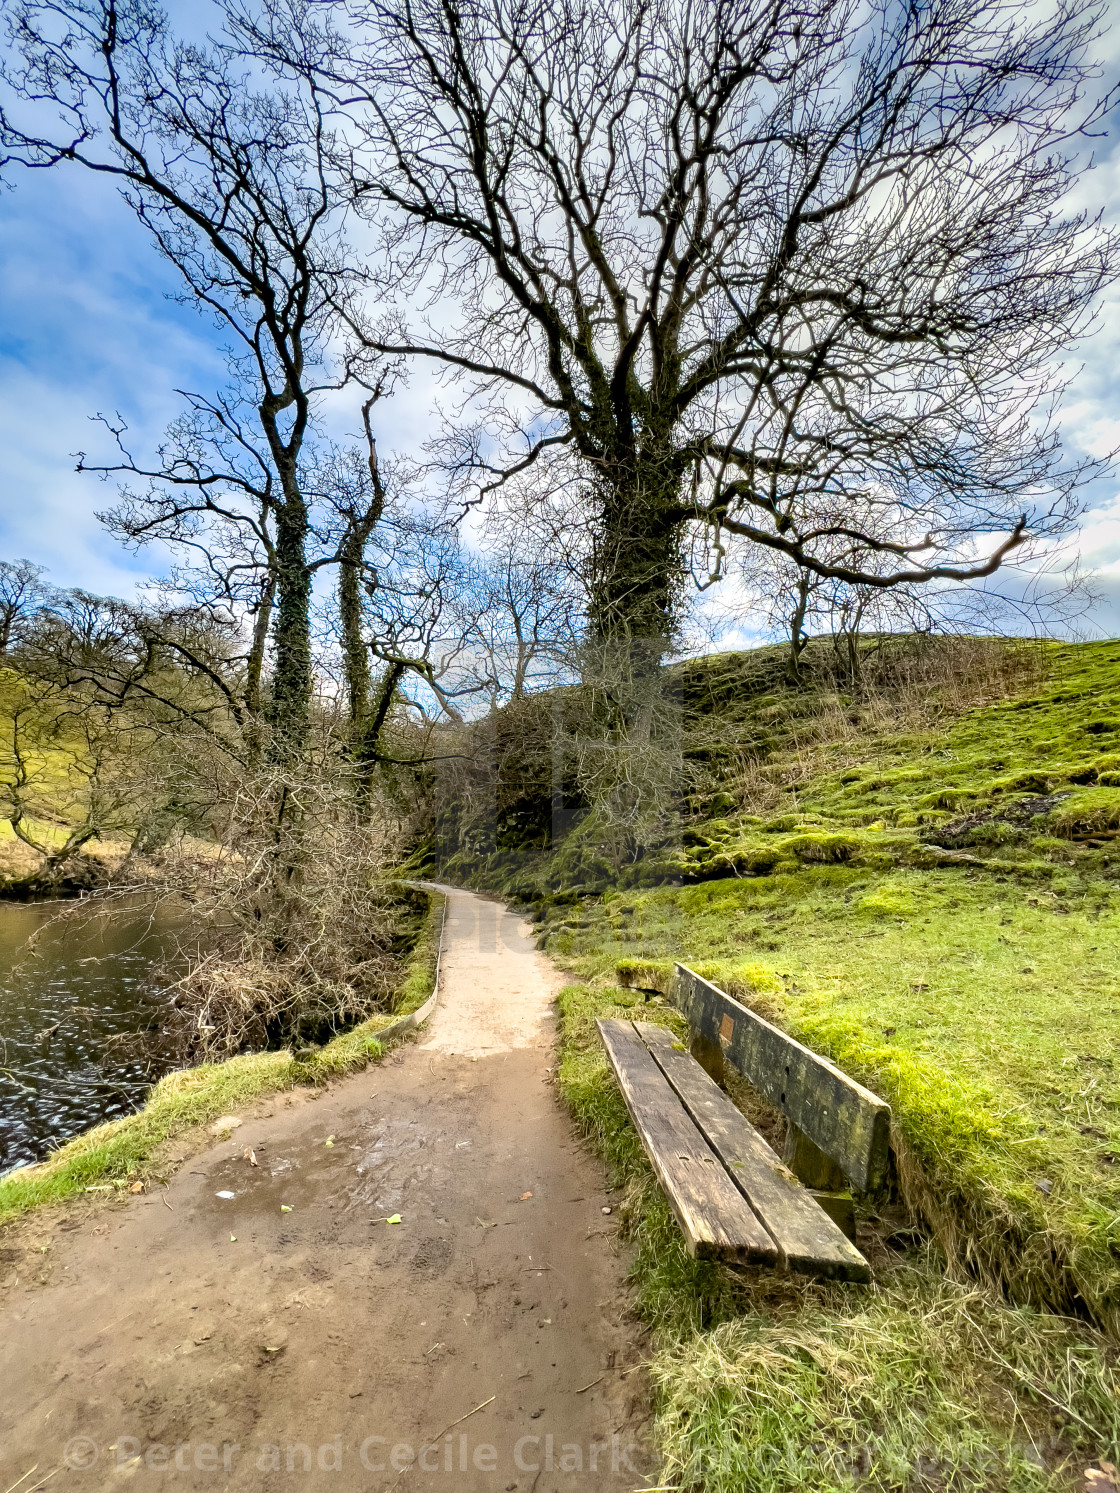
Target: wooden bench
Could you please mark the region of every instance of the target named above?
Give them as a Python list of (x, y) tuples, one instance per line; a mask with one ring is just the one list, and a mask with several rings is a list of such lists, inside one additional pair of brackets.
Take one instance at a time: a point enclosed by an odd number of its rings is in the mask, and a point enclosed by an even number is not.
[[(867, 1282), (870, 1268), (850, 1240), (852, 1202), (840, 1189), (850, 1180), (863, 1192), (876, 1192), (886, 1183), (889, 1151), (889, 1106), (831, 1064), (683, 965), (677, 965), (667, 993), (690, 1022), (690, 1052), (664, 1028), (641, 1022), (601, 1021), (597, 1024), (627, 1107), (692, 1255), (732, 1264), (777, 1267), (824, 1278)], [(719, 1086), (725, 1062), (736, 1069), (788, 1118), (786, 1166)]]

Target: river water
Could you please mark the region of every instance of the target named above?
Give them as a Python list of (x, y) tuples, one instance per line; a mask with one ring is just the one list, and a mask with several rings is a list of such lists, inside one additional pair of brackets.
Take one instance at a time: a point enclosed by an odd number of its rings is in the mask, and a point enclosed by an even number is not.
[(171, 954), (174, 930), (169, 918), (154, 918), (138, 907), (88, 918), (70, 906), (65, 920), (52, 922), (64, 904), (0, 902), (0, 1174), (15, 1165), (40, 1159), (63, 1140), (96, 1123), (131, 1112), (142, 1102), (149, 1086), (173, 1064), (159, 1050), (160, 997), (151, 977)]

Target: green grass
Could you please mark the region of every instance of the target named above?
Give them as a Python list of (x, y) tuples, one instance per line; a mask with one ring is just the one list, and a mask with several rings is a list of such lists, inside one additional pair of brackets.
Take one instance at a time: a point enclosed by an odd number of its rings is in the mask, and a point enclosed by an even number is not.
[(161, 1146), (172, 1138), (206, 1124), (252, 1101), (300, 1085), (321, 1085), (381, 1059), (383, 1048), (377, 1033), (402, 1014), (400, 1006), (426, 985), (429, 994), (444, 898), (432, 893), (421, 934), (410, 958), (395, 1014), (378, 1014), (297, 1060), (288, 1050), (241, 1055), (223, 1062), (170, 1073), (154, 1086), (144, 1106), (135, 1114), (97, 1126), (64, 1144), (44, 1162), (9, 1173), (0, 1180), (0, 1228), (42, 1204), (58, 1204), (88, 1191), (115, 1192), (147, 1177)]
[[(999, 1493), (1079, 1487), (1081, 1471), (1101, 1458), (1115, 1461), (1120, 1440), (1120, 1380), (1115, 1349), (1085, 1325), (1028, 1306), (1012, 1307), (994, 1292), (947, 1279), (935, 1248), (874, 1252), (872, 1288), (814, 1285), (760, 1272), (740, 1276), (688, 1257), (674, 1221), (654, 1180), (605, 1062), (593, 1018), (630, 1013), (641, 998), (603, 983), (569, 987), (562, 995), (561, 1089), (578, 1122), (626, 1189), (622, 1226), (636, 1248), (632, 1274), (640, 1313), (654, 1334), (653, 1379), (665, 1485), (710, 1493), (827, 1493), (855, 1487), (877, 1490), (938, 1489)], [(679, 1028), (679, 1019), (666, 1006), (642, 1005), (642, 1015)]]
[(1081, 1301), (1113, 1332), (1120, 1321), (1120, 1117), (1114, 1063), (1120, 1051), (1120, 911), (1090, 891), (1045, 897), (1012, 882), (967, 881), (957, 871), (871, 873), (841, 866), (608, 897), (548, 941), (583, 976), (612, 976), (621, 958), (655, 965), (638, 983), (657, 984), (656, 962), (678, 959), (695, 966), (889, 1099), (903, 1191), (936, 1231), (946, 1253), (1025, 1300), (1075, 1311)]
[(426, 1002), (433, 990), (443, 928), (444, 912), (446, 899), (439, 893), (425, 893), (429, 900), (429, 910), (411, 955), (404, 979), (397, 992), (393, 1007), (394, 1019), (411, 1014)]

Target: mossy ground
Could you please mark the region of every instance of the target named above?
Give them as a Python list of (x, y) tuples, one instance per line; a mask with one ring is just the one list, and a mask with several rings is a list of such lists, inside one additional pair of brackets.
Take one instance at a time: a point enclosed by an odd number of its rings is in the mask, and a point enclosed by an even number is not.
[[(594, 826), (532, 874), (553, 880), (541, 902), (544, 944), (586, 984), (566, 999), (563, 1087), (579, 1118), (637, 1188), (631, 1214), (643, 1311), (662, 1335), (654, 1372), (671, 1481), (712, 1490), (948, 1487), (1005, 1489), (1078, 1486), (1078, 1459), (1115, 1458), (1118, 1430), (1114, 1348), (1120, 1328), (1120, 644), (1009, 648), (981, 687), (943, 680), (935, 689), (860, 699), (831, 690), (784, 691), (765, 670), (757, 688), (749, 656), (703, 660), (686, 667), (690, 698), (708, 702), (684, 733), (685, 753), (706, 754), (718, 769), (710, 791), (686, 804), (675, 839), (613, 885), (569, 870), (595, 864)], [(658, 986), (676, 959), (696, 967), (881, 1093), (892, 1105), (899, 1194), (927, 1232), (923, 1250), (874, 1259), (874, 1291), (736, 1282), (687, 1260), (597, 1051), (589, 1014), (620, 1001), (618, 965), (645, 966), (635, 983)]]
[(133, 1115), (97, 1126), (69, 1141), (43, 1163), (13, 1171), (0, 1180), (0, 1228), (41, 1205), (60, 1203), (91, 1190), (113, 1194), (147, 1178), (163, 1144), (263, 1096), (301, 1085), (322, 1085), (380, 1059), (383, 1051), (378, 1032), (419, 1005), (430, 993), (445, 899), (438, 894), (430, 894), (429, 909), (408, 963), (393, 1013), (379, 1014), (298, 1057), (286, 1050), (244, 1054), (217, 1064), (209, 1064), (168, 1074), (153, 1087), (143, 1107)]

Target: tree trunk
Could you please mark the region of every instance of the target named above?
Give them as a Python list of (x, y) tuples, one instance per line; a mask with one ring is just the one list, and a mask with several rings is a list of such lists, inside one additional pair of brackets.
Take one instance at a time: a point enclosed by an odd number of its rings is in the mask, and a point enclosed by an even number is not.
[(367, 649), (362, 636), (360, 578), (365, 539), (356, 528), (348, 536), (340, 555), (338, 598), (348, 710), (354, 744), (360, 740), (364, 721), (370, 705), (370, 688), (371, 680)]
[(797, 588), (797, 600), (790, 622), (790, 648), (787, 663), (787, 677), (790, 683), (796, 686), (802, 684), (801, 658), (808, 641), (804, 633), (804, 626), (811, 586), (808, 572), (802, 571), (799, 576)]
[(304, 757), (308, 740), (312, 681), (310, 628), (311, 576), (306, 561), (308, 522), (306, 506), (293, 480), (285, 483), (285, 502), (278, 506), (276, 532), (277, 594), (273, 633), (275, 669), (268, 721), (274, 730), (269, 752), (274, 762), (289, 763)]
[(360, 735), (356, 737), (354, 754), (358, 772), (358, 788), (360, 800), (368, 802), (372, 789), (374, 771), (380, 758), (380, 735), (394, 698), (397, 687), (407, 668), (401, 662), (388, 665), (361, 723)]
[(271, 569), (262, 582), (260, 599), (257, 605), (247, 665), (245, 699), (248, 711), (256, 717), (261, 714), (261, 689), (264, 660), (276, 593), (276, 574)]
[(656, 665), (669, 647), (677, 622), (677, 607), (684, 569), (681, 551), (680, 516), (677, 482), (666, 479), (656, 463), (628, 463), (618, 477), (601, 482), (600, 523), (593, 556), (589, 590), (591, 632), (595, 642), (631, 645), (640, 642), (640, 651)]

